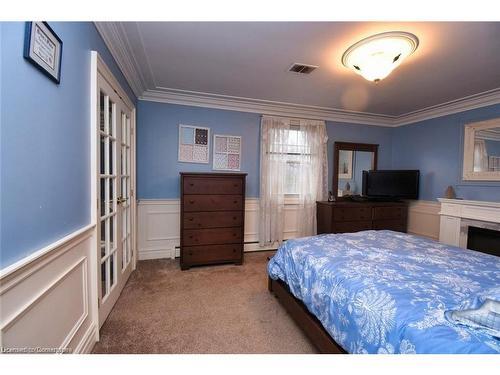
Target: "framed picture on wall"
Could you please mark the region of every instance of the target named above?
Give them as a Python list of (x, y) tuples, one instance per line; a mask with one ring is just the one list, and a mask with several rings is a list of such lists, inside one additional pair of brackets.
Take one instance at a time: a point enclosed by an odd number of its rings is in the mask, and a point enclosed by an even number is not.
[(213, 160), (213, 170), (240, 171), (241, 167), (241, 136), (223, 135), (214, 135)]
[(340, 150), (339, 153), (339, 171), (338, 178), (341, 179), (352, 179), (352, 175), (353, 155), (353, 151), (347, 150)]
[(209, 164), (210, 133), (210, 128), (205, 127), (186, 125), (179, 124), (178, 162), (201, 163)]
[(61, 75), (62, 50), (63, 42), (50, 27), (47, 22), (27, 22), (25, 31), (24, 52), (24, 57), (29, 61), (43, 73), (58, 84), (60, 83)]

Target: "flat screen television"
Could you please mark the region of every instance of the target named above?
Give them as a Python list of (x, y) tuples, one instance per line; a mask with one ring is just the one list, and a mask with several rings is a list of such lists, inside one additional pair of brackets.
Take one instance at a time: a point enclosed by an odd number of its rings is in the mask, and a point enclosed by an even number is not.
[(373, 170), (369, 171), (363, 171), (362, 186), (362, 191), (363, 195), (369, 198), (404, 199), (418, 199), (419, 189), (419, 170)]

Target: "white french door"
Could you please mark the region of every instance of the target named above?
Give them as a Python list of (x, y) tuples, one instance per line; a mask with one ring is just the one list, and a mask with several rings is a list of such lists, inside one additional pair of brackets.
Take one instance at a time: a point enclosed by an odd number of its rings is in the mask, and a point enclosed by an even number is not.
[(131, 196), (133, 151), (132, 146), (132, 111), (103, 75), (99, 72), (97, 77), (98, 109), (97, 150), (97, 161), (98, 165), (97, 176), (97, 214), (98, 252), (99, 327), (103, 324), (120, 294), (132, 270), (132, 218), (132, 200)]

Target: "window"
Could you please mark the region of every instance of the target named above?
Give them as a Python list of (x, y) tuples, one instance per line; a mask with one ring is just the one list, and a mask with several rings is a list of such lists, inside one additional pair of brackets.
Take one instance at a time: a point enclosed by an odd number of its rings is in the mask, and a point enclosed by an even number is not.
[[(299, 124), (291, 124), (289, 129), (286, 130), (283, 137), (277, 136), (273, 138), (277, 141), (271, 145), (271, 153), (283, 153), (287, 155), (286, 160), (286, 169), (285, 194), (288, 196), (295, 196), (299, 195), (299, 175), (302, 164), (309, 163), (310, 155), (310, 147), (308, 146), (305, 132), (301, 129)], [(278, 141), (282, 138), (282, 143)]]
[(259, 205), (260, 209), (259, 238), (259, 244), (264, 245), (282, 241), (284, 237), (285, 204), (294, 204), (300, 212), (300, 219), (297, 224), (299, 236), (307, 236), (315, 233), (316, 201), (325, 199), (327, 194), (327, 175), (328, 171), (326, 147), (328, 138), (324, 121), (268, 116), (263, 116), (261, 122), (260, 194)]
[(500, 156), (489, 156), (488, 169), (490, 171), (497, 172), (495, 171), (500, 171)]

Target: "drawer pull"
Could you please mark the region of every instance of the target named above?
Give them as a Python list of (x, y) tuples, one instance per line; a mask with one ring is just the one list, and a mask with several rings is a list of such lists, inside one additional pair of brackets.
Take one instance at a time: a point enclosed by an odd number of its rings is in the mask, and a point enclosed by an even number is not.
[(191, 257), (193, 255), (192, 251), (190, 251), (189, 254)]
[(233, 216), (233, 220), (237, 220), (237, 217), (235, 216)]
[(236, 183), (232, 185), (234, 186), (232, 187), (238, 187), (238, 184)]
[(233, 249), (233, 253), (236, 253), (236, 249), (234, 247)]
[(194, 203), (194, 200), (190, 200), (189, 203), (192, 204)]
[(190, 183), (191, 188), (193, 185), (194, 187), (194, 183)]
[(194, 237), (191, 235), (188, 237), (191, 239)]
[(233, 203), (236, 204), (239, 202), (236, 200), (234, 200)]
[(193, 219), (192, 216), (191, 218), (190, 216), (189, 221), (191, 221), (192, 223)]

